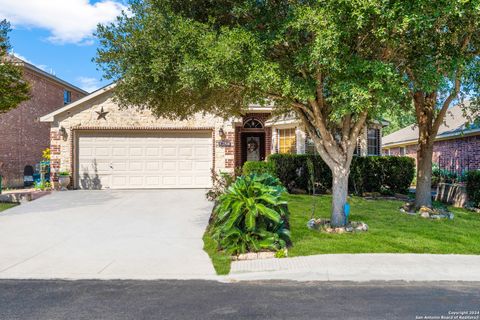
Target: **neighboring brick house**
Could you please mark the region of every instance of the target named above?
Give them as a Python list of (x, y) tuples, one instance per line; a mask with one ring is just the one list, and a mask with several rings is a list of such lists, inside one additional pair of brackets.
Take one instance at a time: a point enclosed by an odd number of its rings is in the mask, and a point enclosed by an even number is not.
[[(457, 105), (449, 109), (444, 122), (439, 129), (434, 145), (433, 156), (433, 162), (438, 164), (442, 168), (459, 173), (465, 170), (473, 170), (480, 169), (480, 127), (471, 122), (472, 119), (467, 119), (460, 105)], [(418, 132), (418, 126), (412, 125), (384, 137), (382, 150), (384, 155), (408, 156), (416, 159)]]
[(34, 166), (42, 160), (42, 151), (50, 146), (50, 126), (39, 121), (40, 116), (64, 106), (65, 104), (79, 99), (88, 93), (22, 60), (15, 58), (16, 63), (23, 67), (24, 79), (29, 82), (31, 88), (30, 92), (31, 98), (21, 104), (16, 108), (0, 115), (0, 173), (3, 177), (4, 186), (11, 187), (18, 187), (23, 186), (23, 174), (25, 166)]
[[(97, 91), (78, 101), (42, 117), (40, 121), (51, 122), (51, 167), (53, 180), (57, 179), (56, 172), (67, 170), (72, 172), (73, 187), (85, 189), (118, 188), (205, 188), (211, 187), (211, 170), (233, 172), (235, 167), (239, 167), (246, 161), (262, 161), (270, 154), (276, 152), (301, 153), (307, 152), (312, 147), (298, 120), (293, 117), (276, 118), (272, 119), (270, 107), (251, 106), (246, 114), (241, 117), (233, 117), (227, 120), (210, 114), (197, 114), (187, 120), (172, 120), (156, 117), (148, 110), (139, 110), (135, 108), (119, 108), (113, 99), (114, 84)], [(372, 152), (380, 153), (381, 124), (373, 124), (374, 128), (363, 133), (359, 147), (360, 154), (368, 154), (368, 148)]]

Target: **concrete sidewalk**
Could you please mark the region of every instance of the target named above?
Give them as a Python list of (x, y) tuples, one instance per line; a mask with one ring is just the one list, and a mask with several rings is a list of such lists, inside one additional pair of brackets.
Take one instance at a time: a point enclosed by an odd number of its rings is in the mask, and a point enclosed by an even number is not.
[(225, 277), (225, 281), (270, 280), (274, 279), (304, 281), (393, 281), (397, 280), (410, 281), (480, 281), (480, 256), (470, 255), (404, 254), (328, 254), (278, 259), (273, 259), (242, 261), (236, 261), (232, 263), (231, 271), (229, 275)]

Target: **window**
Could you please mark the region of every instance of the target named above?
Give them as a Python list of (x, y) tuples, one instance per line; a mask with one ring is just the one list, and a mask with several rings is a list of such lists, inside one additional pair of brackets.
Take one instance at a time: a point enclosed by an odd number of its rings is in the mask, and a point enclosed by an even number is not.
[(290, 128), (286, 129), (278, 129), (277, 133), (278, 141), (278, 152), (281, 153), (296, 153), (296, 128)]
[(400, 156), (404, 156), (406, 153), (406, 147), (400, 147)]
[(263, 128), (263, 126), (261, 122), (256, 119), (252, 118), (248, 118), (244, 123), (244, 128), (251, 129), (259, 129)]
[(70, 103), (71, 103), (71, 92), (67, 90), (64, 90), (64, 105), (66, 105)]
[(374, 129), (370, 128), (372, 129), (368, 129), (367, 136), (367, 141), (368, 155), (380, 155), (380, 129)]

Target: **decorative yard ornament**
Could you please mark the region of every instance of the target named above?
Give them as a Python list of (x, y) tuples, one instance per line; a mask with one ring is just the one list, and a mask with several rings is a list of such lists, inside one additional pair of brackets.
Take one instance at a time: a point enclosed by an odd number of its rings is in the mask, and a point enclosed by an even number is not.
[(103, 107), (102, 106), (100, 111), (96, 111), (96, 112), (98, 115), (97, 120), (103, 119), (106, 120), (106, 115), (110, 112), (104, 111)]

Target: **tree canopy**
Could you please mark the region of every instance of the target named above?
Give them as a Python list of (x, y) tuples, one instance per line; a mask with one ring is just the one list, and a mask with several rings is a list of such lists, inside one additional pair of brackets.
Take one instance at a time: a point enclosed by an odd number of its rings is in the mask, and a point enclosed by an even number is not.
[(380, 116), (387, 109), (392, 109), (402, 104), (406, 97), (403, 79), (396, 71), (394, 64), (381, 59), (384, 54), (378, 35), (382, 30), (378, 29), (374, 18), (378, 13), (370, 1), (298, 0), (245, 0), (241, 1), (179, 0), (131, 0), (129, 13), (123, 14), (114, 24), (99, 26), (97, 34), (101, 43), (96, 60), (104, 71), (106, 77), (118, 81), (116, 96), (120, 105), (151, 109), (158, 116), (184, 118), (196, 112), (204, 111), (227, 116), (240, 114), (252, 103), (271, 104), (278, 113), (294, 112), (298, 116), (323, 159), (333, 171), (333, 225), (344, 224), (343, 209), (347, 197), (349, 170), (357, 139), (367, 120)]
[(384, 27), (384, 35), (380, 34), (385, 50), (384, 59), (396, 65), (400, 74), (404, 77), (419, 133), (417, 152), (417, 174), (416, 207), (431, 206), (431, 181), (433, 146), (439, 128), (444, 121), (449, 108), (456, 102), (461, 102), (465, 99), (469, 99), (469, 113), (474, 114), (479, 111), (480, 79), (480, 0), (408, 0), (404, 1), (377, 1), (381, 13), (375, 21)]
[(296, 102), (304, 103), (318, 96), (319, 84), (323, 85), (321, 95), (329, 105), (329, 115), (337, 119), (347, 113), (369, 109), (376, 116), (383, 109), (399, 104), (398, 88), (393, 85), (397, 79), (392, 65), (375, 59), (382, 53), (371, 43), (374, 39), (370, 32), (374, 22), (364, 15), (368, 13), (362, 1), (280, 1), (136, 0), (131, 2), (131, 13), (122, 15), (116, 23), (97, 28), (101, 45), (96, 60), (108, 78), (118, 80), (117, 95), (122, 104), (150, 108), (162, 115), (186, 116), (197, 111), (214, 111), (228, 114), (246, 107), (250, 103), (259, 103), (267, 99), (274, 100), (277, 107), (285, 107), (290, 111)]
[(15, 63), (9, 55), (10, 45), (8, 35), (9, 30), (10, 32), (10, 25), (5, 19), (0, 22), (0, 114), (18, 106), (22, 102), (29, 99), (29, 85), (23, 78), (22, 68), (15, 64)]

